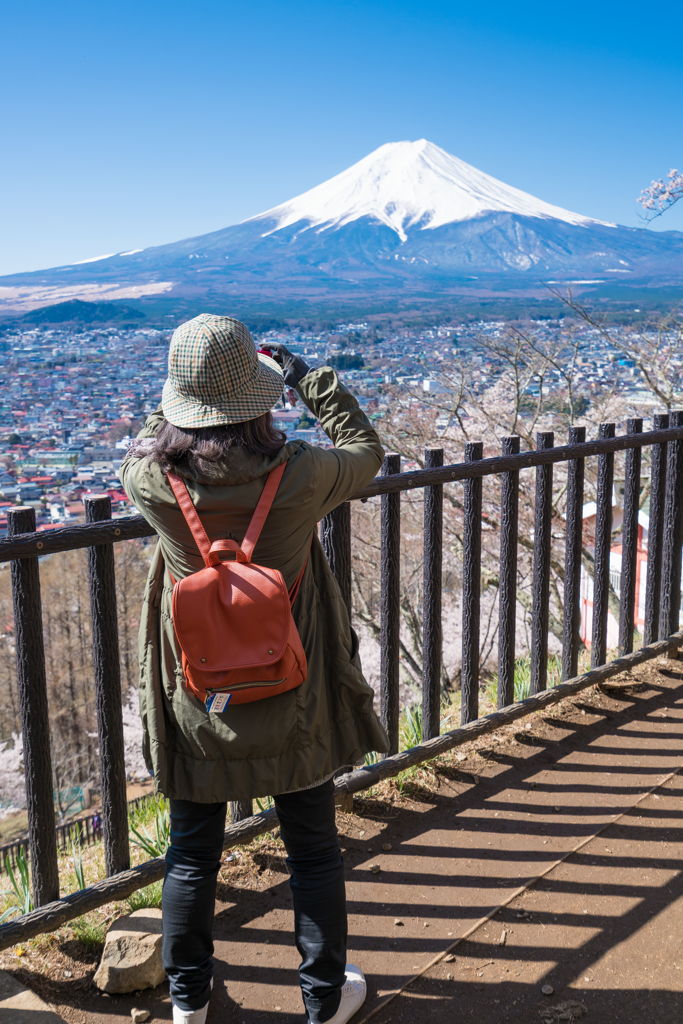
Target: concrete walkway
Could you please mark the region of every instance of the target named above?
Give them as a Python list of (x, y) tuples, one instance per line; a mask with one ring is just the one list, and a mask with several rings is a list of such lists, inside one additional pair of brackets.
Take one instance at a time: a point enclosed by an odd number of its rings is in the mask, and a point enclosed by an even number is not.
[[(683, 824), (683, 710), (683, 673), (670, 661), (654, 683), (641, 691), (579, 697), (510, 730), (509, 739), (492, 745), (486, 769), (477, 785), (466, 776), (445, 779), (437, 793), (420, 795), (400, 807), (370, 799), (359, 816), (344, 816), (350, 926), (349, 959), (362, 966), (368, 978), (369, 998), (354, 1023), (444, 1022), (561, 1024), (584, 1018), (588, 1024), (681, 1024), (683, 1020)], [(274, 874), (271, 886), (255, 892), (230, 889), (216, 909), (216, 982), (207, 1024), (289, 1024), (302, 1018), (287, 875)], [(93, 992), (71, 995), (65, 982), (60, 995), (60, 1014), (73, 1024), (124, 1024), (133, 1005), (150, 1009), (154, 1020), (171, 1020), (167, 990), (105, 999)]]
[(683, 1019), (683, 876), (681, 869), (682, 780), (679, 774), (648, 793), (641, 801), (479, 927), (446, 958), (442, 958), (377, 1012), (359, 1016), (376, 1024), (397, 1024), (419, 1020), (425, 1024), (459, 1020), (488, 1024), (494, 1022), (541, 1021), (549, 1024), (582, 1019), (604, 1024), (679, 1024)]
[(63, 1024), (63, 1018), (55, 1013), (47, 1004), (34, 993), (21, 984), (16, 978), (4, 971), (0, 971), (0, 1024)]

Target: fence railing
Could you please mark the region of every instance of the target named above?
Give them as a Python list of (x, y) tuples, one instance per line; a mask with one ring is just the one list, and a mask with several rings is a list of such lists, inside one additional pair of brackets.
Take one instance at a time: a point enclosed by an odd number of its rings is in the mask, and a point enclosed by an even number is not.
[[(552, 432), (538, 434), (536, 451), (519, 452), (519, 437), (503, 438), (501, 457), (482, 459), (482, 443), (467, 443), (464, 463), (444, 466), (442, 449), (427, 449), (424, 469), (401, 474), (399, 455), (387, 453), (381, 475), (349, 500), (381, 499), (381, 547), (380, 714), (390, 740), (390, 754), (379, 764), (338, 780), (338, 791), (356, 792), (402, 770), (407, 753), (399, 754), (399, 677), (401, 492), (424, 488), (423, 743), (408, 753), (414, 764), (599, 680), (683, 644), (679, 626), (683, 532), (683, 411), (654, 417), (654, 431), (642, 433), (642, 419), (629, 419), (626, 434), (616, 437), (614, 424), (601, 424), (598, 440), (585, 442), (585, 427), (571, 428), (568, 445), (555, 447)], [(86, 523), (47, 533), (35, 532), (35, 511), (29, 507), (8, 510), (8, 539), (0, 542), (0, 562), (11, 562), (18, 682), (22, 724), (34, 906), (44, 909), (0, 927), (0, 948), (63, 922), (149, 883), (164, 872), (161, 860), (130, 869), (113, 543), (155, 533), (141, 516), (112, 520), (108, 497), (86, 498)], [(95, 696), (98, 729), (103, 833), (107, 879), (60, 901), (39, 569), (40, 556), (88, 547)], [(463, 481), (462, 626), (461, 729), (438, 736), (442, 652), (441, 591), (443, 486)], [(479, 637), (483, 476), (501, 476), (498, 713), (479, 719)], [(514, 705), (519, 472), (535, 467), (534, 534), (531, 627), (531, 698)], [(553, 465), (567, 463), (567, 481), (562, 669), (564, 684), (547, 694), (547, 681)], [(580, 583), (585, 459), (598, 459), (591, 653), (591, 671), (577, 678), (580, 637)], [(626, 451), (618, 660), (606, 666), (614, 453)], [(632, 655), (642, 447), (651, 448), (650, 520), (643, 649)], [(347, 606), (351, 606), (351, 503), (345, 502), (321, 522), (320, 537)], [(232, 825), (226, 832), (227, 846), (273, 827), (273, 811)]]

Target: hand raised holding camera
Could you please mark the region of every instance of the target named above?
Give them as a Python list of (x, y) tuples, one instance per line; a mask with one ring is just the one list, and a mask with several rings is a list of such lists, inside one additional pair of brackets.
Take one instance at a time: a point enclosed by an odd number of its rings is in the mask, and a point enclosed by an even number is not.
[(272, 357), (277, 364), (282, 368), (286, 385), (291, 388), (295, 388), (298, 383), (310, 372), (310, 367), (301, 356), (293, 353), (284, 345), (280, 343), (269, 343), (269, 348), (272, 352)]

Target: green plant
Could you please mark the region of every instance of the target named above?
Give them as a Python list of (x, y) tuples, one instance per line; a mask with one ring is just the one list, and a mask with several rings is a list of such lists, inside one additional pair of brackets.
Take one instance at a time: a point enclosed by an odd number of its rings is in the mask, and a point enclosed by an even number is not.
[[(526, 699), (530, 696), (531, 678), (531, 659), (529, 654), (515, 659), (514, 668), (514, 701), (518, 702)], [(547, 684), (548, 688), (554, 687), (560, 683), (562, 678), (562, 665), (560, 656), (556, 654), (549, 657), (547, 663)], [(489, 701), (495, 705), (497, 700), (498, 675), (494, 674), (486, 688), (486, 694)]]
[(514, 678), (514, 700), (517, 702), (526, 699), (530, 696), (531, 677), (531, 660), (529, 655), (524, 657), (515, 659)]
[(131, 911), (153, 907), (157, 908), (161, 907), (163, 883), (161, 880), (133, 893), (126, 899)]
[(17, 857), (18, 879), (15, 874), (7, 855), (6, 860), (6, 870), (13, 889), (2, 892), (2, 896), (16, 897), (16, 902), (6, 908), (0, 919), (0, 924), (13, 914), (17, 912), (20, 916), (31, 912), (34, 908), (30, 885), (30, 876), (23, 846), (19, 850)]
[(408, 772), (401, 772), (394, 780), (396, 787), (401, 795), (403, 794), (404, 787), (408, 777)]
[(137, 827), (153, 824), (158, 814), (169, 808), (169, 803), (167, 799), (159, 794), (155, 794), (130, 805), (128, 812), (129, 825), (133, 825)]
[(69, 833), (71, 843), (73, 864), (79, 889), (82, 890), (86, 888), (82, 859), (80, 826), (78, 825), (71, 828)]
[(401, 749), (405, 750), (415, 746), (422, 742), (422, 710), (420, 705), (404, 707), (401, 717), (399, 728), (399, 736), (401, 745)]
[(73, 921), (71, 926), (75, 936), (78, 941), (87, 952), (97, 952), (103, 947), (106, 933), (106, 922), (89, 920), (87, 917), (82, 917)]
[(266, 810), (274, 806), (274, 802), (271, 796), (269, 796), (262, 799), (257, 797), (255, 800), (260, 812), (262, 813)]
[(163, 857), (170, 844), (170, 814), (167, 801), (157, 801), (152, 819), (154, 826), (154, 836), (150, 834), (139, 819), (134, 825), (131, 815), (129, 819), (129, 825), (132, 836), (131, 842), (140, 848), (151, 857)]
[[(417, 704), (412, 706), (405, 706), (401, 715), (399, 727), (399, 735), (401, 750), (407, 750), (423, 742), (422, 715), (422, 706)], [(440, 721), (439, 728), (440, 732), (444, 732), (444, 727), (450, 724), (453, 714), (452, 704), (443, 703), (441, 710), (445, 715)]]
[(366, 766), (374, 766), (379, 762), (379, 758), (378, 754), (374, 751), (370, 751), (365, 754), (364, 762)]

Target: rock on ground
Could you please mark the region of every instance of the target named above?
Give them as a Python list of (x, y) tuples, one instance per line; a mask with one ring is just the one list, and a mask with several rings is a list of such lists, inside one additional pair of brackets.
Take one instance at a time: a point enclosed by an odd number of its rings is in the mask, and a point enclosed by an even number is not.
[(107, 933), (101, 961), (93, 980), (97, 987), (106, 993), (125, 993), (155, 987), (164, 981), (166, 977), (161, 960), (161, 909), (148, 908), (136, 911), (113, 922)]

